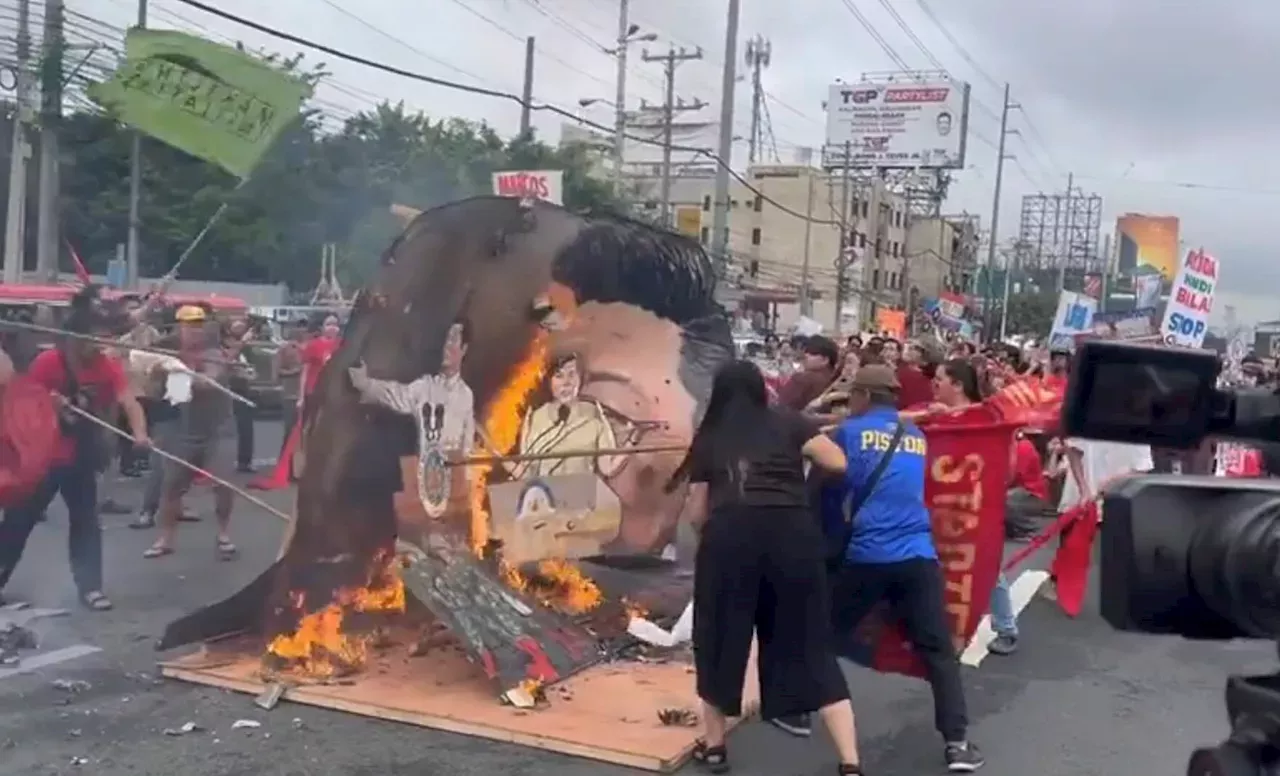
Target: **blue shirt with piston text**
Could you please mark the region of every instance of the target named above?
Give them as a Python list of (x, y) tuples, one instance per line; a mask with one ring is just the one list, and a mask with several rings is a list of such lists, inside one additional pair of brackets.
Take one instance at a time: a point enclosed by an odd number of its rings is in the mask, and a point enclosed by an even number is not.
[[(897, 449), (878, 482), (854, 517), (852, 537), (845, 553), (845, 562), (879, 564), (900, 562), (915, 559), (936, 559), (929, 514), (924, 497), (927, 457), (926, 438), (915, 424), (903, 420), (904, 433)], [(848, 418), (833, 432), (833, 439), (844, 451), (849, 465), (841, 483), (823, 488), (821, 506), (824, 528), (833, 533), (843, 519), (853, 494), (862, 489), (891, 443), (898, 418), (897, 410), (891, 406), (874, 406), (864, 414)]]

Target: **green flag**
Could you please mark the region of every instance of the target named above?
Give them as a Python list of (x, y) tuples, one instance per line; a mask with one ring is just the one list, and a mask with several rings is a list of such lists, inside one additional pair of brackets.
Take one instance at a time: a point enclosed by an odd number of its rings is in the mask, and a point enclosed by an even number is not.
[(134, 28), (127, 33), (125, 61), (110, 80), (90, 86), (88, 95), (122, 122), (197, 157), (220, 166), (242, 179), (247, 177), (269, 147), (292, 122), (311, 91), (310, 85), (243, 51), (180, 32)]

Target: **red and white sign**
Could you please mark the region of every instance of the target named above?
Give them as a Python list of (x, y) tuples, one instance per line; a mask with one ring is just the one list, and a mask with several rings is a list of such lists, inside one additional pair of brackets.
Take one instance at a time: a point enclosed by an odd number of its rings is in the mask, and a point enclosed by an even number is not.
[(563, 170), (542, 170), (540, 171), (512, 171), (494, 172), (493, 177), (493, 191), (495, 195), (507, 197), (536, 199), (559, 205), (563, 205)]

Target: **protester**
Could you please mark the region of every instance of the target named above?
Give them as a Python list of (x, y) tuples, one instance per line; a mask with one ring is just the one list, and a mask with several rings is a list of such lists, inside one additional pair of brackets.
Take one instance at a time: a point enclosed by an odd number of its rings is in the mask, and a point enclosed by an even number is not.
[(302, 373), (303, 369), (301, 340), (305, 334), (305, 327), (293, 326), (286, 332), (284, 340), (276, 351), (274, 363), (275, 377), (280, 384), (282, 417), (284, 433), (286, 438), (298, 417), (298, 408), (302, 395)]
[(883, 340), (880, 354), (886, 363), (895, 368), (899, 365), (902, 355), (902, 345), (900, 341), (892, 337), (885, 337)]
[(850, 399), (850, 417), (835, 430), (835, 441), (844, 449), (849, 465), (842, 483), (823, 492), (822, 515), (829, 536), (837, 538), (840, 565), (833, 582), (832, 619), (837, 639), (849, 639), (862, 619), (883, 602), (901, 623), (923, 665), (934, 696), (935, 724), (945, 743), (944, 754), (950, 772), (973, 772), (986, 763), (977, 747), (968, 741), (966, 703), (944, 600), (944, 579), (933, 540), (930, 517), (924, 494), (927, 463), (925, 435), (912, 422), (900, 420), (896, 409), (899, 385), (892, 367), (862, 366), (855, 379)]
[(763, 716), (770, 719), (819, 711), (840, 754), (839, 774), (860, 774), (853, 714), (846, 683), (831, 647), (829, 609), (823, 562), (823, 539), (808, 510), (804, 477), (804, 460), (823, 470), (839, 474), (846, 466), (841, 449), (796, 413), (769, 408), (762, 373), (750, 362), (738, 361), (723, 366), (715, 377), (707, 408), (687, 455), (667, 486), (670, 491), (686, 480), (696, 483), (707, 509), (695, 560), (693, 641), (698, 695), (703, 701), (704, 736), (695, 750), (695, 758), (713, 772), (722, 773), (729, 769), (725, 739), (727, 718), (742, 715), (742, 693), (754, 632), (758, 640), (758, 672)]
[(857, 350), (847, 350), (842, 357), (840, 372), (822, 394), (811, 401), (805, 408), (805, 412), (813, 421), (824, 424), (837, 422), (844, 417), (844, 408), (847, 402), (849, 386), (861, 364), (861, 356)]
[(306, 397), (315, 387), (324, 366), (342, 344), (340, 339), (341, 325), (337, 315), (329, 314), (324, 318), (318, 335), (307, 342), (302, 350), (302, 363), (301, 382), (304, 390), (297, 403), (299, 410), (303, 405)]
[[(153, 305), (138, 302), (129, 308), (130, 321), (134, 326), (119, 339), (122, 345), (145, 348), (155, 347), (160, 337), (159, 331), (149, 320)], [(153, 400), (148, 395), (148, 389), (151, 382), (150, 375), (134, 366), (127, 348), (120, 350), (119, 359), (126, 367), (129, 391), (142, 407), (147, 418), (149, 434), (152, 428), (154, 411)], [(134, 478), (143, 476), (148, 465), (148, 455), (146, 451), (137, 449), (120, 437), (119, 466), (121, 475)], [(126, 420), (121, 412), (121, 429)]]
[(1043, 462), (1035, 443), (1026, 437), (1025, 432), (1019, 432), (1011, 452), (1010, 483), (1006, 499), (1006, 538), (1017, 541), (1029, 538), (1036, 533), (1039, 519), (1053, 515), (1049, 493), (1049, 485), (1045, 474)]
[[(106, 419), (117, 407), (127, 413), (135, 445), (146, 448), (150, 444), (143, 410), (129, 390), (122, 365), (99, 346), (86, 340), (66, 338), (53, 349), (42, 352), (33, 360), (26, 374), (55, 394), (60, 404), (60, 436), (51, 469), (35, 493), (23, 503), (6, 511), (0, 525), (0, 592), (5, 587), (22, 556), (29, 536), (55, 496), (60, 495), (68, 511), (68, 540), (71, 571), (81, 602), (92, 610), (107, 610), (113, 606), (103, 591), (102, 539), (97, 508), (98, 473), (108, 454), (103, 443), (102, 428), (78, 413), (82, 412)], [(65, 326), (68, 333), (86, 335), (110, 335), (110, 331), (96, 303), (96, 289), (90, 286), (75, 296)]]
[(812, 401), (817, 398), (826, 390), (833, 380), (839, 359), (839, 349), (832, 340), (821, 336), (815, 336), (807, 339), (804, 344), (801, 370), (790, 376), (778, 392), (778, 405), (801, 412)]
[(896, 366), (896, 373), (901, 388), (899, 392), (899, 410), (923, 403), (928, 403), (933, 397), (933, 390), (931, 375), (927, 376), (924, 371), (927, 361), (925, 349), (919, 343), (909, 343), (900, 361)]
[[(242, 473), (253, 473), (254, 431), (254, 407), (235, 401), (232, 407), (236, 437), (236, 469)], [(223, 342), (223, 358), (231, 362), (239, 362), (248, 367), (250, 354), (250, 343), (255, 335), (245, 318), (234, 318), (227, 326)], [(232, 371), (229, 382), (231, 390), (241, 396), (251, 399), (251, 388), (246, 369), (242, 367)]]
[[(234, 466), (231, 436), (234, 432), (230, 397), (207, 381), (213, 381), (227, 389), (233, 367), (225, 358), (225, 353), (209, 340), (208, 314), (198, 306), (184, 306), (175, 313), (179, 328), (179, 358), (189, 371), (204, 375), (208, 380), (192, 380), (191, 399), (179, 405), (179, 414), (170, 453), (223, 479), (230, 477)], [(159, 536), (144, 553), (144, 558), (159, 558), (173, 553), (183, 496), (193, 482), (194, 473), (188, 468), (166, 459), (158, 520)], [(236, 556), (237, 549), (228, 536), (234, 494), (215, 482), (214, 488), (217, 529), (216, 547), (220, 559), (229, 560)]]

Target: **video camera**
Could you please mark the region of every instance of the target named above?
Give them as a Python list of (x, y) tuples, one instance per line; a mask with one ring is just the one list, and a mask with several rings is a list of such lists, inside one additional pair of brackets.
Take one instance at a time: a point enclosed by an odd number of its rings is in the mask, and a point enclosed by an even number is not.
[[(1152, 474), (1128, 478), (1103, 495), (1101, 542), (1101, 612), (1116, 629), (1203, 639), (1263, 638), (1276, 640), (1280, 652), (1280, 481)], [(1218, 390), (1219, 361), (1213, 352), (1091, 341), (1077, 350), (1063, 408), (1063, 432), (1069, 436), (1192, 450), (1209, 437), (1243, 439), (1264, 447), (1280, 444), (1280, 395), (1264, 389)], [(1188, 765), (1188, 776), (1228, 776), (1280, 772), (1280, 674), (1253, 677), (1231, 676), (1226, 684), (1226, 704), (1233, 733), (1220, 745), (1195, 751)]]

